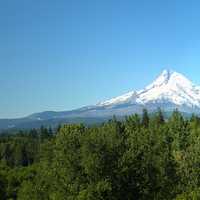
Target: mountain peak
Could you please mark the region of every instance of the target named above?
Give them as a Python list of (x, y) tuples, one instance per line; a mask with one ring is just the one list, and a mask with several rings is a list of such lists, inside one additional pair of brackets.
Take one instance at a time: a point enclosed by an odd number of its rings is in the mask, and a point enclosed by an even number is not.
[(148, 89), (157, 87), (161, 87), (162, 85), (166, 85), (170, 83), (172, 85), (180, 84), (180, 85), (184, 84), (185, 85), (192, 85), (191, 81), (186, 78), (185, 76), (180, 73), (177, 72), (173, 70), (172, 70), (167, 69), (163, 70), (161, 74), (157, 77), (155, 81), (145, 88)]
[(196, 106), (200, 107), (200, 89), (196, 86), (188, 79), (183, 75), (177, 72), (170, 70), (164, 70), (161, 74), (153, 83), (148, 86), (138, 94), (139, 96), (139, 101), (144, 103), (144, 104), (148, 102), (170, 102), (176, 105), (186, 105), (192, 107), (192, 106)]
[(158, 78), (161, 78), (165, 80), (165, 81), (169, 80), (172, 75), (175, 74), (179, 74), (173, 70), (169, 69), (164, 69)]
[(77, 109), (69, 111), (63, 112), (49, 112), (37, 113), (32, 115), (25, 118), (14, 120), (3, 120), (0, 124), (0, 128), (23, 128), (29, 126), (33, 126), (35, 129), (38, 125), (40, 126), (45, 123), (47, 126), (50, 122), (58, 124), (68, 121), (75, 120), (75, 122), (79, 121), (82, 122), (94, 118), (93, 122), (100, 118), (104, 119), (110, 117), (114, 115), (119, 116), (124, 116), (129, 115), (135, 113), (142, 113), (142, 108), (147, 108), (151, 112), (155, 112), (159, 108), (167, 112), (170, 112), (175, 109), (179, 109), (179, 111), (187, 113), (195, 113), (200, 115), (200, 86), (196, 86), (188, 79), (182, 74), (165, 68), (152, 84), (139, 91), (131, 91), (127, 93), (122, 95), (99, 103), (95, 105), (87, 106)]
[(101, 105), (107, 106), (120, 104), (127, 103), (136, 103), (144, 105), (147, 103), (152, 102), (170, 102), (176, 105), (200, 106), (200, 89), (196, 86), (188, 79), (183, 75), (179, 73), (172, 70), (166, 69), (162, 71), (162, 72), (156, 79), (156, 80), (142, 90), (135, 92), (130, 92), (118, 97), (102, 102), (97, 105)]
[(164, 69), (161, 74), (161, 75), (166, 76), (166, 75), (169, 76), (175, 72), (174, 70), (168, 69)]
[(164, 83), (167, 83), (169, 80), (171, 76), (174, 72), (174, 71), (167, 69), (163, 70), (163, 71), (154, 82), (155, 85), (160, 85)]

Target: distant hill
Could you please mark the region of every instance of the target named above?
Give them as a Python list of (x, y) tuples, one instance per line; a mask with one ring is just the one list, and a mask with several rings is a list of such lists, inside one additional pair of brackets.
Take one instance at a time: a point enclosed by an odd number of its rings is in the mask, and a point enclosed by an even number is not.
[(142, 90), (138, 91), (132, 91), (123, 95), (111, 99), (106, 101), (101, 102), (95, 105), (83, 107), (75, 110), (59, 112), (49, 111), (38, 113), (33, 114), (24, 118), (14, 119), (0, 119), (0, 129), (30, 128), (37, 128), (42, 125), (47, 126), (55, 126), (62, 123), (84, 123), (88, 124), (99, 123), (104, 121), (110, 118), (114, 115), (120, 118), (135, 113), (141, 114), (142, 111), (145, 107), (150, 113), (155, 112), (159, 107), (167, 113), (171, 113), (176, 108), (186, 116), (194, 113), (198, 115), (200, 112), (200, 87), (194, 84), (183, 75), (174, 71), (168, 70), (164, 70), (161, 74), (156, 80)]

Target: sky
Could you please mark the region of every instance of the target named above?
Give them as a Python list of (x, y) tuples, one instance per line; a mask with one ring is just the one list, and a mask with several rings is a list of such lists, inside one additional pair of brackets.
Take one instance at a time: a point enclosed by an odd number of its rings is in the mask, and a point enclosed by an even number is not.
[(58, 111), (69, 110), (92, 104), (120, 95), (129, 91), (141, 89), (150, 83), (165, 69), (171, 69), (182, 73), (195, 83), (200, 85), (200, 1), (196, 0), (187, 1), (177, 0), (64, 0), (57, 1), (53, 0), (0, 0), (0, 114), (0, 118), (16, 118), (25, 116), (35, 112), (50, 110)]

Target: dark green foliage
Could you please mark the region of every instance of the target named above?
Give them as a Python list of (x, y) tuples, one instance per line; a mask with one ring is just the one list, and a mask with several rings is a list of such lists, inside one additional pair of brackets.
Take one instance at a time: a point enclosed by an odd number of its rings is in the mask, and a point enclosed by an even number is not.
[(165, 121), (164, 118), (163, 114), (160, 108), (159, 108), (155, 116), (156, 122), (156, 124), (161, 125), (163, 125)]
[(192, 199), (196, 200), (200, 199), (200, 119), (193, 115), (190, 120), (184, 119), (178, 111), (175, 111), (166, 122), (160, 109), (153, 116), (149, 116), (147, 110), (144, 110), (141, 119), (137, 114), (128, 117), (123, 121), (118, 121), (115, 117), (107, 122), (99, 126), (87, 127), (81, 125), (69, 124), (58, 128), (55, 135), (52, 130), (43, 127), (39, 130), (32, 130), (28, 133), (21, 132), (15, 135), (4, 135), (0, 137), (0, 199), (41, 200), (134, 200), (169, 200), (173, 199), (182, 200)]
[(145, 108), (143, 111), (142, 118), (142, 124), (146, 129), (149, 125), (149, 117), (148, 112)]

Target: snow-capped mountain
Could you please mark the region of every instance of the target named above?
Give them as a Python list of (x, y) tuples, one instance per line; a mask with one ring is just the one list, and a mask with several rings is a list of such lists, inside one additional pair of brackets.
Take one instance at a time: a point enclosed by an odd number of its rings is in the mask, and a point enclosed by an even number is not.
[(87, 122), (91, 123), (110, 118), (114, 115), (119, 116), (124, 116), (129, 115), (135, 113), (141, 113), (144, 108), (146, 108), (151, 112), (153, 112), (160, 108), (165, 111), (170, 112), (177, 108), (179, 111), (190, 114), (193, 113), (200, 114), (200, 87), (195, 85), (183, 75), (177, 72), (169, 70), (164, 70), (152, 83), (143, 89), (138, 91), (131, 91), (123, 95), (113, 98), (109, 100), (103, 101), (95, 105), (83, 107), (75, 110), (59, 112), (51, 112), (51, 111), (33, 114), (24, 118), (18, 119), (4, 119), (0, 120), (0, 129), (13, 128), (28, 128), (39, 127), (42, 125), (55, 125), (60, 123), (73, 122)]
[(164, 70), (158, 78), (152, 83), (146, 87), (142, 90), (134, 92), (134, 91), (128, 93), (118, 97), (97, 104), (97, 106), (112, 106), (121, 104), (126, 103), (134, 103), (142, 105), (152, 104), (156, 104), (169, 103), (176, 105), (177, 107), (184, 106), (190, 107), (193, 108), (200, 108), (200, 87), (195, 85), (183, 75), (174, 71), (168, 70)]

